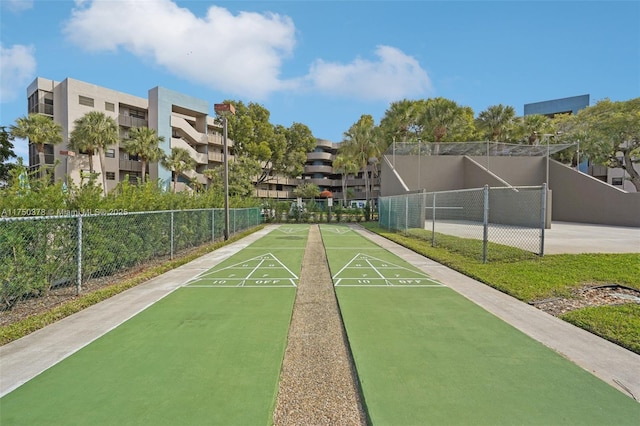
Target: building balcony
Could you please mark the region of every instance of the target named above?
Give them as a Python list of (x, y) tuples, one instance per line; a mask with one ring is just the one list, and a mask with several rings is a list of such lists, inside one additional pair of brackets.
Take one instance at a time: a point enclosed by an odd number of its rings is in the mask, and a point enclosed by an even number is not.
[(147, 127), (149, 122), (145, 119), (133, 117), (122, 114), (118, 115), (118, 125), (125, 127)]
[(318, 160), (325, 161), (333, 161), (335, 156), (331, 153), (327, 152), (309, 152), (311, 153), (307, 153), (307, 160), (310, 161), (314, 161)]
[(119, 159), (119, 169), (125, 171), (129, 171), (142, 172), (142, 163), (139, 161), (135, 160), (131, 160)]
[(295, 198), (292, 191), (285, 191), (281, 190), (281, 191), (274, 190), (256, 189), (256, 196), (260, 198), (283, 199), (290, 199)]
[(336, 145), (332, 142), (327, 140), (321, 139), (316, 139), (316, 146), (326, 148), (328, 148), (332, 150), (337, 149), (334, 145)]
[(321, 173), (326, 175), (333, 174), (333, 167), (329, 165), (330, 166), (322, 165), (305, 165), (304, 168), (304, 173), (307, 174)]
[(41, 103), (39, 103), (35, 105), (29, 110), (29, 113), (37, 113), (52, 116), (54, 115), (54, 112), (53, 105)]

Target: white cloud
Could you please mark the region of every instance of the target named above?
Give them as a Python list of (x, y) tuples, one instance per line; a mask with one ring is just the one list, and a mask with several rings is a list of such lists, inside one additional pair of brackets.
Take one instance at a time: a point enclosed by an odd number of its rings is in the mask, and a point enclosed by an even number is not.
[(288, 80), (279, 78), (284, 61), (294, 52), (296, 28), (290, 17), (269, 13), (242, 12), (236, 15), (221, 7), (211, 6), (204, 17), (195, 16), (189, 9), (180, 7), (171, 0), (124, 0), (116, 2), (112, 0), (75, 0), (76, 7), (64, 28), (67, 38), (83, 49), (96, 52), (125, 50), (161, 66), (178, 77), (224, 92), (254, 99), (263, 99), (273, 92), (287, 90), (306, 92), (312, 91), (362, 99), (390, 101), (405, 97), (419, 96), (430, 90), (431, 84), (429, 77), (416, 60), (393, 47), (379, 46), (376, 51), (377, 61), (357, 59), (348, 64), (333, 63), (318, 59), (310, 66), (308, 75)]
[(6, 48), (0, 44), (0, 98), (2, 103), (13, 101), (21, 94), (24, 87), (32, 81), (35, 75), (36, 67), (36, 63), (33, 46), (16, 45)]
[(420, 66), (417, 60), (396, 48), (388, 46), (378, 46), (375, 53), (378, 58), (377, 62), (358, 58), (348, 64), (333, 63), (318, 59), (312, 64), (307, 78), (317, 90), (328, 93), (354, 97), (369, 100), (376, 100), (393, 101), (404, 98), (414, 98), (429, 92), (431, 88), (431, 82), (429, 76)]
[(32, 0), (2, 0), (4, 5), (11, 11), (17, 13), (21, 12), (25, 10), (32, 9), (34, 1)]
[(280, 90), (284, 83), (278, 79), (283, 60), (291, 53), (295, 44), (295, 28), (290, 18), (275, 14), (263, 14), (244, 12), (234, 16), (226, 9), (214, 6), (210, 7), (205, 17), (197, 17), (189, 10), (178, 6), (170, 0), (150, 0), (146, 1), (130, 0), (115, 2), (111, 0), (96, 0), (92, 2), (78, 2), (64, 30), (68, 38), (77, 45), (90, 51), (115, 51), (122, 48), (138, 56), (151, 59), (174, 74), (215, 89), (246, 96), (262, 98), (272, 91)]

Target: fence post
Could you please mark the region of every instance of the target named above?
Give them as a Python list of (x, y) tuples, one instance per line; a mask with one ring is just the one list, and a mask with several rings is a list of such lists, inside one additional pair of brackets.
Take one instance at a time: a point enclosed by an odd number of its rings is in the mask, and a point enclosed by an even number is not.
[(78, 241), (77, 248), (77, 278), (76, 293), (78, 296), (81, 292), (82, 282), (82, 231), (83, 227), (82, 216), (83, 215), (79, 214), (77, 224)]
[(408, 233), (408, 213), (409, 207), (408, 209), (409, 203), (409, 197), (407, 196), (405, 196), (405, 235), (409, 234)]
[(487, 263), (487, 257), (488, 235), (489, 211), (489, 189), (488, 185), (484, 185), (484, 199), (483, 230), (483, 263)]
[(174, 212), (175, 211), (171, 210), (170, 215), (170, 259), (172, 260), (174, 256)]
[(547, 183), (543, 183), (542, 187), (541, 196), (541, 227), (540, 246), (539, 250), (540, 256), (544, 255), (545, 231), (546, 227), (547, 205)]
[(212, 226), (211, 231), (212, 229), (212, 242), (216, 241), (215, 240), (215, 210), (213, 207), (211, 210)]
[(435, 233), (436, 213), (436, 194), (434, 191), (433, 195), (432, 208), (432, 247), (435, 247)]

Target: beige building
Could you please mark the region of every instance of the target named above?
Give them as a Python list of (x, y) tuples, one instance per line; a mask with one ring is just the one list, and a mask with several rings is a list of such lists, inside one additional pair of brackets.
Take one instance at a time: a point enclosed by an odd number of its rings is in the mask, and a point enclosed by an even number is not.
[[(214, 121), (213, 106), (206, 101), (160, 87), (151, 88), (146, 99), (70, 78), (60, 82), (38, 77), (27, 88), (28, 112), (48, 115), (63, 128), (63, 143), (57, 146), (45, 145), (45, 164), (54, 166), (54, 180), (70, 179), (77, 184), (88, 174), (92, 160), (94, 172), (106, 175), (108, 192), (120, 182), (128, 178), (134, 184), (143, 173), (140, 159), (128, 154), (117, 145), (109, 147), (105, 152), (105, 170), (102, 170), (97, 153), (92, 159), (85, 153), (70, 152), (67, 146), (75, 121), (91, 111), (100, 111), (113, 118), (118, 124), (121, 139), (126, 139), (132, 127), (147, 127), (155, 129), (165, 140), (159, 145), (167, 155), (174, 146), (186, 149), (195, 161), (196, 169), (178, 177), (177, 190), (185, 190), (195, 182), (207, 185), (207, 179), (203, 173), (206, 169), (218, 167), (223, 164), (223, 143), (222, 128)], [(257, 186), (256, 195), (263, 198), (294, 199), (293, 189), (302, 183), (314, 183), (322, 190), (330, 190), (336, 199), (342, 199), (342, 176), (334, 172), (332, 164), (339, 147), (338, 143), (317, 139), (317, 145), (313, 152), (308, 153), (303, 175), (295, 179), (275, 176)], [(347, 184), (351, 199), (365, 199), (365, 181), (362, 172), (357, 175), (348, 177)], [(172, 172), (157, 163), (149, 163), (146, 172), (152, 179), (161, 179), (168, 188), (172, 185)], [(39, 167), (39, 159), (34, 145), (29, 145), (29, 163), (32, 168)], [(379, 195), (380, 179), (379, 174), (372, 179), (372, 199)], [(233, 161), (233, 141), (229, 140), (229, 160)]]
[[(69, 78), (59, 82), (38, 77), (27, 89), (29, 113), (39, 113), (49, 116), (62, 126), (63, 143), (57, 146), (45, 145), (45, 164), (54, 166), (54, 176), (56, 180), (70, 179), (77, 184), (81, 182), (83, 173), (88, 173), (92, 160), (94, 172), (106, 175), (108, 191), (127, 178), (135, 183), (142, 174), (141, 161), (123, 150), (117, 145), (109, 147), (105, 152), (105, 170), (102, 170), (97, 154), (91, 158), (85, 153), (70, 152), (67, 147), (69, 136), (74, 127), (74, 122), (90, 111), (101, 111), (118, 123), (121, 140), (127, 138), (131, 127), (151, 127), (165, 140), (159, 146), (168, 154), (173, 146), (187, 149), (196, 164), (196, 169), (179, 177), (178, 190), (183, 189), (192, 182), (208, 183), (202, 171), (221, 165), (223, 161), (223, 144), (222, 129), (208, 113), (209, 106), (207, 102), (159, 87), (149, 90), (149, 98), (142, 98)], [(160, 178), (168, 187), (172, 180), (171, 172), (157, 163), (150, 163), (146, 171), (151, 179)], [(31, 167), (39, 167), (36, 146), (29, 145), (29, 163)], [(228, 141), (231, 149), (234, 142)]]

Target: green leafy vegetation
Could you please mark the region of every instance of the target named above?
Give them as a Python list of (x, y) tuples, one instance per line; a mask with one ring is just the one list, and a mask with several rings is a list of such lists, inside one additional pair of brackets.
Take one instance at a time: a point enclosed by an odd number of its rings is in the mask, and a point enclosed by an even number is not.
[[(365, 227), (418, 253), (527, 303), (554, 297), (571, 297), (572, 291), (586, 285), (617, 284), (640, 290), (640, 254), (605, 254), (547, 255), (542, 257), (511, 247), (491, 247), (492, 259), (484, 265), (477, 254), (482, 245), (482, 241), (472, 241), (451, 236), (438, 235), (439, 246), (432, 248), (429, 231), (411, 230), (407, 235), (388, 231), (372, 223), (365, 223)], [(633, 351), (640, 353), (640, 305), (630, 303), (624, 305), (585, 308), (566, 314), (561, 318)]]
[(20, 338), (57, 321), (80, 311), (122, 292), (178, 267), (219, 248), (243, 238), (263, 228), (263, 224), (238, 234), (225, 241), (221, 241), (210, 244), (204, 245), (182, 256), (163, 263), (161, 265), (146, 269), (132, 277), (117, 283), (80, 296), (44, 313), (34, 315), (12, 324), (0, 328), (0, 346)]

